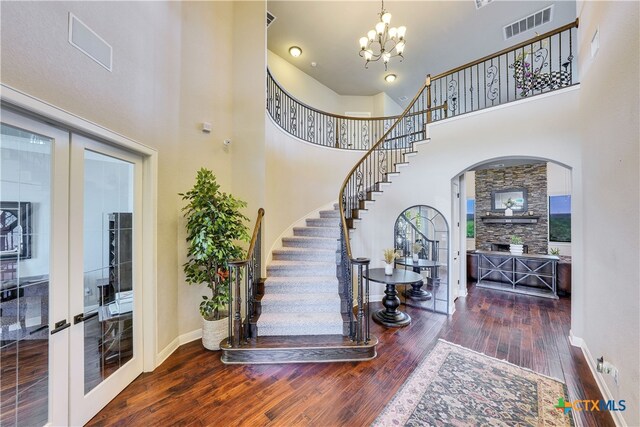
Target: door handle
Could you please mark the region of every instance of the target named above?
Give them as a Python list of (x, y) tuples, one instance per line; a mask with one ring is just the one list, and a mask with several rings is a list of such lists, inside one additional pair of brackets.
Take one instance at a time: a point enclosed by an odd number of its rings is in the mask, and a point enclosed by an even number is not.
[(63, 320), (55, 323), (55, 330), (54, 328), (51, 332), (51, 336), (52, 335), (70, 327), (72, 325), (71, 324), (66, 322), (66, 319)]
[(88, 314), (81, 313), (77, 315), (75, 315), (73, 319), (74, 323), (74, 325), (90, 319), (97, 316), (98, 312), (97, 311), (92, 313)]

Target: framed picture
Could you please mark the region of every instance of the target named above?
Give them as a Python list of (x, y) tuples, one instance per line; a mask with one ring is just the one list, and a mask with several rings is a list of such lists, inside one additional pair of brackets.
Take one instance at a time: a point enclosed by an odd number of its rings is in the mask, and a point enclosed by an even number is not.
[(511, 188), (513, 189), (496, 190), (492, 191), (491, 197), (492, 203), (492, 211), (497, 212), (503, 212), (507, 207), (511, 208), (513, 212), (523, 212), (527, 211), (527, 190), (524, 188)]
[(31, 202), (3, 202), (0, 202), (0, 259), (26, 259), (31, 258), (31, 236), (32, 214), (32, 207)]

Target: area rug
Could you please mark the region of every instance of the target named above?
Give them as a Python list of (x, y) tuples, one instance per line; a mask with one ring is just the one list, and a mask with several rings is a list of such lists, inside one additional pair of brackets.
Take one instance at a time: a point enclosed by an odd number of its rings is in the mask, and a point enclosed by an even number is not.
[(439, 339), (434, 349), (419, 365), (374, 422), (374, 426), (553, 426), (573, 426), (571, 414), (555, 407), (561, 397), (567, 401), (566, 388), (562, 382), (514, 365)]

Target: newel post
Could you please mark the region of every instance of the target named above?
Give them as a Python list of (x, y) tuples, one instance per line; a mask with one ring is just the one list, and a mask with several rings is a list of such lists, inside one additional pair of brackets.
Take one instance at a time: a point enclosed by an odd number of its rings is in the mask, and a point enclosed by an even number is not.
[(370, 259), (366, 258), (358, 258), (352, 260), (352, 265), (357, 266), (357, 278), (358, 294), (357, 298), (358, 302), (358, 308), (356, 324), (356, 342), (368, 344), (370, 337), (370, 326), (369, 303), (369, 269)]
[(229, 323), (229, 331), (231, 335), (229, 340), (234, 348), (239, 346), (242, 338), (242, 325), (241, 310), (242, 304), (240, 283), (242, 266), (246, 265), (246, 261), (229, 261), (230, 272), (229, 281), (230, 288), (229, 290), (230, 306), (233, 310), (233, 315), (231, 311), (229, 313), (230, 322)]

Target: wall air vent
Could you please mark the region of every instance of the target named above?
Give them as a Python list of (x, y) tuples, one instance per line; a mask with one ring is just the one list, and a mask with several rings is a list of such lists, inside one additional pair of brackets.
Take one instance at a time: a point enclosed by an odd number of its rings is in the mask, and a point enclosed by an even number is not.
[(397, 99), (402, 102), (403, 102), (408, 100), (408, 96), (402, 96)]
[(266, 22), (267, 29), (276, 19), (276, 18), (273, 14), (268, 11), (267, 12), (267, 24)]
[(69, 32), (68, 39), (69, 43), (81, 51), (106, 69), (112, 72), (112, 47), (104, 40), (74, 15), (69, 12)]
[(476, 9), (479, 9), (493, 2), (495, 0), (475, 0), (475, 3)]
[(526, 17), (504, 27), (504, 34), (505, 40), (509, 39), (532, 29), (544, 24), (551, 22), (553, 15), (553, 5), (548, 7)]

